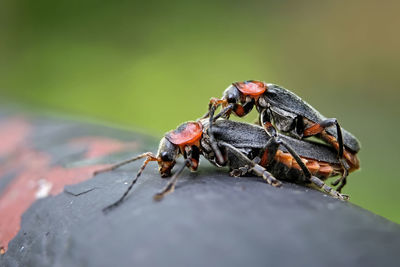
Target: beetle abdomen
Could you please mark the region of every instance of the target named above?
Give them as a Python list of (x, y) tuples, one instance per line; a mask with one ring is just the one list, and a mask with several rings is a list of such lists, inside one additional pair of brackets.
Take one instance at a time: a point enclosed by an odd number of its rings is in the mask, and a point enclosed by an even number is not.
[[(268, 167), (273, 175), (275, 175), (278, 179), (296, 181), (303, 181), (307, 180), (302, 170), (299, 165), (290, 153), (285, 152), (278, 150), (275, 156), (274, 161), (275, 163)], [(336, 175), (341, 174), (341, 166), (336, 164), (332, 164), (325, 162), (307, 158), (301, 157), (302, 160), (309, 170), (312, 175), (324, 180), (328, 178)]]

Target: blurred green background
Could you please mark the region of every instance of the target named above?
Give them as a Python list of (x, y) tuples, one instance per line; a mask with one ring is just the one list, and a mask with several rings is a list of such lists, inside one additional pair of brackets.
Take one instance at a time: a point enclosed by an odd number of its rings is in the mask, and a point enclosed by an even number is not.
[(344, 192), (350, 194), (352, 202), (394, 221), (400, 223), (400, 182), (397, 169), (400, 138), (397, 137), (399, 129), (400, 39), (399, 1), (197, 1), (99, 1), (1, 0), (0, 5), (0, 95), (2, 103), (17, 102), (32, 108), (95, 118), (114, 123), (141, 128), (158, 136), (187, 120), (193, 120), (205, 113), (210, 96), (219, 97), (230, 82), (251, 79), (257, 79), (279, 84), (297, 93), (328, 117), (336, 117), (345, 128), (357, 136), (363, 144), (360, 156), (362, 170), (351, 174)]

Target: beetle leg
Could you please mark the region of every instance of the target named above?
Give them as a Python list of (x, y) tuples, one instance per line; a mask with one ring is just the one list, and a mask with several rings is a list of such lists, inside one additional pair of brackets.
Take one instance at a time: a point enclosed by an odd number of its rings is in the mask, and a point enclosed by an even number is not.
[(221, 152), (214, 137), (212, 123), (213, 125), (214, 119), (214, 115), (216, 107), (215, 106), (211, 106), (210, 108), (209, 115), (210, 115), (209, 122), (208, 134), (209, 136), (210, 144), (215, 154), (216, 159), (218, 164), (221, 165), (223, 164), (224, 160)]
[(345, 178), (342, 179), (340, 178), (338, 179), (331, 184), (335, 186), (340, 182), (339, 186), (337, 187), (337, 191), (340, 192), (341, 192), (342, 188), (346, 185), (347, 181), (347, 179)]
[[(268, 135), (270, 135), (270, 139), (267, 143), (263, 151), (264, 151), (263, 156), (262, 154), (261, 161), (263, 166), (268, 166), (272, 161), (279, 147), (279, 145), (283, 145), (293, 157), (301, 168), (305, 176), (309, 179), (312, 177), (311, 173), (298, 154), (288, 145), (284, 142), (279, 139), (275, 128), (270, 122), (263, 120), (267, 117), (261, 116), (263, 126)], [(265, 109), (263, 113), (264, 116)]]
[[(337, 140), (335, 140), (338, 144), (338, 146), (333, 144), (336, 150), (337, 149), (338, 150), (338, 154), (339, 158), (343, 158), (343, 151), (344, 149), (343, 140), (341, 128), (339, 124), (335, 118), (330, 118), (332, 119), (327, 119), (319, 123), (315, 123), (303, 131), (304, 137), (312, 136), (321, 133), (327, 128), (336, 125), (337, 131), (337, 136), (338, 136)], [(332, 140), (325, 140), (331, 143), (332, 143)]]
[(245, 165), (247, 166), (240, 167), (236, 169), (233, 169), (229, 174), (234, 177), (240, 177), (246, 175), (250, 170), (249, 166)]
[(206, 118), (210, 116), (210, 110), (214, 107), (215, 107), (215, 111), (221, 104), (223, 108), (220, 112), (220, 113), (216, 115), (214, 121), (220, 117), (229, 117), (230, 113), (233, 111), (237, 116), (242, 117), (248, 114), (253, 108), (255, 103), (254, 99), (251, 98), (247, 100), (246, 101), (243, 105), (238, 103), (228, 103), (226, 99), (211, 98), (209, 105), (209, 111), (201, 118)]
[(308, 168), (301, 159), (300, 157), (290, 146), (283, 142), (279, 140), (277, 140), (277, 142), (285, 147), (292, 156), (293, 156), (297, 163), (301, 168), (308, 181), (312, 183), (325, 192), (333, 197), (337, 198), (341, 200), (347, 200), (349, 196), (345, 195), (344, 195), (328, 186), (323, 181), (316, 177), (312, 175)]
[(340, 159), (342, 166), (346, 166), (343, 169), (343, 173), (341, 177), (338, 178), (338, 179), (331, 183), (334, 187), (335, 186), (339, 184), (338, 188), (337, 186), (337, 191), (340, 192), (341, 192), (341, 189), (346, 185), (347, 181), (348, 171), (349, 167), (347, 163), (344, 159)]
[(237, 116), (242, 117), (246, 115), (251, 111), (254, 106), (254, 102), (255, 103), (253, 99), (252, 99), (249, 101), (244, 103), (243, 105), (239, 104), (236, 103), (233, 108), (233, 111)]
[(282, 185), (282, 183), (278, 180), (262, 166), (253, 162), (247, 157), (239, 150), (235, 147), (227, 143), (223, 142), (218, 142), (218, 145), (225, 147), (225, 148), (228, 152), (233, 154), (241, 160), (246, 162), (246, 165), (249, 166), (249, 171), (251, 171), (256, 175), (261, 177), (269, 184), (273, 186), (278, 187)]
[(310, 180), (311, 182), (312, 183), (325, 192), (330, 195), (334, 197), (344, 201), (349, 199), (349, 196), (338, 192), (327, 185), (321, 180), (318, 178), (314, 176), (312, 176)]
[(190, 158), (189, 158), (185, 160), (183, 165), (181, 167), (171, 178), (168, 182), (166, 186), (159, 192), (154, 195), (153, 198), (154, 200), (159, 201), (167, 194), (171, 193), (174, 191), (175, 185), (180, 175), (186, 167), (191, 167), (192, 162), (191, 162)]
[[(249, 112), (253, 108), (254, 104), (254, 100), (251, 99), (248, 103), (247, 101), (244, 106), (237, 104), (232, 103), (228, 104), (227, 100), (216, 99), (218, 98), (211, 98), (209, 105), (209, 128), (208, 133), (210, 140), (210, 144), (215, 154), (217, 161), (218, 165), (223, 165), (224, 161), (222, 154), (215, 140), (213, 132), (213, 122), (217, 120), (218, 118), (227, 114), (229, 115), (232, 110), (235, 114), (239, 116), (243, 116)], [(218, 114), (214, 116), (217, 107), (222, 104), (222, 105), (228, 105), (222, 109)]]
[[(225, 107), (216, 115), (214, 117), (213, 121), (215, 121), (221, 117), (223, 117), (228, 118), (232, 111), (237, 115), (237, 116), (242, 117), (249, 113), (253, 107), (254, 106), (254, 102), (248, 102), (244, 104), (245, 105), (231, 103), (229, 104)], [(207, 114), (210, 115), (210, 112)]]
[[(308, 181), (316, 185), (325, 192), (336, 198), (343, 200), (347, 200), (346, 196), (341, 194), (325, 184), (322, 180), (312, 175), (309, 169), (301, 159), (299, 155), (293, 150), (291, 146), (282, 141), (278, 139), (277, 134), (274, 128), (271, 123), (263, 121), (263, 125), (267, 132), (273, 134), (267, 144), (265, 148), (263, 158), (262, 156), (262, 161), (264, 160), (266, 164), (270, 163), (277, 150), (279, 145), (284, 146), (293, 157), (302, 170), (304, 174)], [(341, 184), (338, 189), (338, 190), (342, 188), (346, 182), (344, 178)], [(268, 152), (268, 160), (263, 159)], [(263, 166), (268, 166), (267, 164)], [(346, 162), (346, 166), (348, 166)]]
[[(339, 124), (335, 118), (330, 118), (332, 119), (327, 119), (319, 123), (315, 123), (303, 131), (304, 137), (312, 136), (317, 134), (321, 134), (321, 138), (331, 144), (338, 152), (338, 157), (343, 169), (343, 173), (341, 177), (331, 184), (337, 186), (340, 181), (340, 186), (336, 189), (340, 192), (346, 183), (346, 178), (347, 178), (350, 167), (346, 161), (344, 156), (347, 156), (347, 151), (344, 150), (343, 138), (341, 128)], [(337, 139), (325, 132), (323, 133), (324, 130), (329, 127), (336, 126), (337, 132)], [(350, 162), (353, 161), (349, 158)]]
[(220, 99), (212, 97), (210, 100), (209, 104), (209, 108), (210, 110), (211, 106), (213, 106), (217, 107), (222, 104), (223, 105), (227, 103), (227, 101), (223, 99)]
[[(246, 102), (244, 106), (237, 104), (229, 103), (228, 105), (225, 99), (223, 100), (215, 98), (211, 98), (209, 106), (208, 115), (210, 119), (208, 130), (208, 134), (210, 138), (210, 144), (213, 150), (214, 150), (215, 156), (219, 165), (222, 165), (224, 162), (221, 151), (218, 146), (215, 140), (213, 130), (213, 123), (219, 118), (224, 116), (229, 115), (232, 110), (237, 114), (242, 114), (241, 117), (248, 113), (252, 109), (254, 105), (254, 101)], [(218, 114), (214, 116), (216, 108), (221, 105), (227, 104)]]
[(278, 180), (269, 172), (263, 167), (261, 165), (255, 164), (252, 169), (253, 173), (254, 173), (259, 176), (260, 176), (269, 184), (275, 187), (279, 187), (283, 184)]
[(199, 120), (204, 119), (209, 117), (210, 113), (208, 110), (203, 116), (198, 119)]
[(217, 115), (213, 116), (213, 122), (214, 122), (221, 117), (228, 117), (233, 109), (235, 105), (236, 104), (230, 104), (228, 105), (221, 110)]
[(219, 117), (224, 116), (226, 115), (224, 114), (229, 114), (232, 109), (234, 109), (234, 108), (236, 104), (230, 103), (232, 104), (229, 104), (224, 108), (215, 116), (214, 116), (216, 109), (217, 108), (219, 104), (217, 105), (211, 105), (210, 103), (209, 118), (209, 126), (208, 133), (210, 141), (210, 144), (215, 154), (217, 161), (218, 165), (223, 165), (224, 161), (222, 154), (215, 140), (213, 132), (213, 124)]
[(276, 142), (285, 147), (288, 151), (293, 157), (302, 170), (304, 174), (307, 179), (311, 179), (312, 175), (308, 168), (305, 164), (301, 159), (299, 155), (293, 150), (291, 146), (280, 140), (276, 140)]
[(269, 166), (269, 164), (273, 161), (275, 156), (277, 152), (279, 147), (279, 143), (277, 143), (275, 138), (270, 138), (267, 143), (265, 147), (261, 150), (262, 154), (259, 155), (260, 159), (259, 164), (262, 166)]
[(269, 122), (263, 122), (262, 125), (267, 134), (271, 137), (275, 137), (277, 136), (277, 132), (274, 126)]
[[(278, 134), (275, 128), (269, 120), (269, 117), (265, 108), (261, 113), (260, 117), (262, 125), (266, 132), (271, 138), (267, 143), (266, 147), (264, 149), (264, 154), (262, 157), (264, 163), (263, 166), (267, 166), (273, 159), (278, 149), (279, 145), (283, 145), (293, 157), (301, 168), (305, 176), (310, 179), (312, 175), (308, 168), (297, 153), (293, 150), (291, 146), (282, 141), (278, 138)], [(264, 159), (267, 157), (267, 160)]]
[(321, 133), (327, 128), (336, 125), (338, 138), (337, 139), (338, 144), (338, 148), (334, 147), (338, 150), (338, 154), (339, 158), (343, 158), (343, 151), (344, 149), (343, 140), (341, 128), (339, 124), (335, 118), (330, 118), (332, 119), (327, 119), (319, 123), (315, 123), (303, 131), (304, 137), (311, 136)]
[(323, 181), (316, 177), (311, 175), (311, 173), (307, 167), (295, 151), (288, 145), (283, 142), (280, 142), (290, 153), (295, 159), (299, 166), (302, 168), (303, 172), (309, 181), (310, 182), (314, 184), (328, 194), (332, 196), (341, 200), (347, 200), (348, 196), (344, 195), (328, 186)]
[(261, 125), (269, 136), (276, 136), (277, 134), (277, 132), (275, 128), (271, 123), (270, 116), (269, 117), (266, 107), (259, 112), (259, 125)]
[(216, 109), (221, 105), (225, 104), (226, 102), (226, 100), (216, 98), (212, 97), (209, 102), (208, 110), (199, 120), (203, 119), (208, 118), (210, 117), (210, 113), (212, 108)]

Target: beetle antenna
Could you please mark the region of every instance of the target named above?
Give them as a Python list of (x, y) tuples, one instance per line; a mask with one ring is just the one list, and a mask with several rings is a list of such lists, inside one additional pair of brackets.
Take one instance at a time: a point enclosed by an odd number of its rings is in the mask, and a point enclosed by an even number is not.
[[(106, 213), (112, 209), (116, 207), (121, 204), (130, 191), (141, 175), (147, 165), (150, 161), (158, 161), (158, 159), (151, 153), (145, 153), (143, 154), (130, 160), (123, 162), (125, 164), (134, 160), (147, 156), (147, 158), (142, 165), (139, 170), (136, 176), (131, 182), (131, 183), (127, 189), (121, 197), (117, 201), (103, 209), (103, 212)], [(120, 164), (115, 164), (118, 165), (117, 167), (121, 166), (121, 162)]]
[(185, 168), (186, 167), (191, 164), (191, 160), (190, 159), (186, 159), (184, 163), (181, 167), (171, 178), (165, 187), (159, 192), (154, 195), (154, 200), (158, 201), (162, 200), (162, 199), (166, 194), (171, 193), (174, 191), (175, 185), (178, 179), (178, 178)]
[(154, 160), (157, 160), (153, 153), (149, 152), (148, 152), (141, 154), (133, 158), (131, 158), (121, 162), (119, 162), (108, 167), (98, 170), (94, 171), (93, 174), (94, 176), (100, 173), (111, 171), (122, 166), (137, 160), (145, 157), (152, 158), (154, 158)]

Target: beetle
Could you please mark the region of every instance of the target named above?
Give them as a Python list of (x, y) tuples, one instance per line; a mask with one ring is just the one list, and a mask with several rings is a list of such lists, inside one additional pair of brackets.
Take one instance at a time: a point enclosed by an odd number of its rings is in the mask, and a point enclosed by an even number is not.
[[(311, 183), (322, 189), (327, 193), (344, 200), (347, 196), (340, 194), (323, 183), (322, 180), (341, 174), (342, 170), (341, 164), (337, 157), (336, 151), (331, 147), (321, 143), (297, 139), (277, 133), (273, 139), (261, 126), (227, 120), (217, 120), (214, 124), (213, 129), (214, 137), (222, 151), (223, 155), (227, 153), (223, 148), (231, 146), (245, 154), (245, 158), (264, 167), (279, 179), (293, 182), (309, 184)], [(240, 176), (246, 172), (246, 168), (243, 168), (243, 157), (234, 157), (233, 160), (229, 160), (229, 165), (232, 170), (231, 174), (235, 176), (238, 172)], [(299, 160), (295, 158), (298, 156), (303, 164), (299, 164)], [(230, 150), (229, 153), (233, 153), (234, 150)], [(213, 162), (217, 163), (216, 158)]]
[[(339, 173), (340, 164), (337, 160), (335, 152), (326, 145), (294, 139), (290, 137), (280, 135), (273, 139), (269, 137), (262, 127), (245, 123), (235, 122), (223, 119), (217, 120), (214, 125), (216, 139), (209, 135), (209, 120), (205, 119), (194, 122), (185, 122), (176, 129), (166, 133), (160, 142), (157, 154), (147, 152), (135, 157), (96, 171), (93, 175), (112, 170), (139, 159), (146, 158), (136, 176), (122, 196), (114, 203), (106, 207), (103, 211), (107, 211), (121, 204), (140, 176), (149, 162), (154, 161), (158, 162), (160, 177), (169, 177), (178, 157), (183, 155), (184, 163), (175, 173), (164, 188), (154, 196), (154, 200), (160, 200), (167, 194), (173, 191), (179, 176), (186, 166), (193, 171), (198, 169), (200, 155), (204, 156), (210, 162), (218, 167), (226, 165), (230, 167), (232, 176), (241, 176), (252, 173), (263, 178), (268, 184), (278, 187), (282, 184), (273, 174), (283, 180), (312, 183), (332, 196), (346, 201), (347, 196), (339, 193), (328, 186), (318, 177), (324, 179)], [(222, 163), (216, 159), (215, 146), (221, 151), (223, 159)], [(299, 155), (292, 147), (299, 151)]]
[[(331, 184), (336, 185), (340, 184), (337, 189), (339, 193), (346, 183), (349, 171), (355, 170), (359, 168), (359, 161), (356, 155), (360, 149), (360, 144), (356, 137), (341, 127), (335, 118), (326, 118), (313, 107), (291, 91), (277, 85), (260, 81), (249, 80), (241, 82), (234, 82), (225, 90), (221, 99), (215, 98), (211, 98), (209, 106), (209, 111), (203, 118), (210, 117), (210, 128), (215, 119), (221, 117), (229, 118), (230, 114), (233, 113), (240, 117), (247, 115), (255, 105), (259, 115), (259, 122), (271, 136), (275, 126), (278, 131), (289, 135), (298, 139), (314, 136), (328, 143), (337, 151), (337, 155), (343, 170), (342, 176)], [(222, 104), (222, 110), (213, 118), (215, 109)], [(220, 154), (217, 150), (217, 156), (221, 159)], [(211, 130), (210, 135), (214, 135)], [(273, 123), (274, 127), (270, 124)]]

